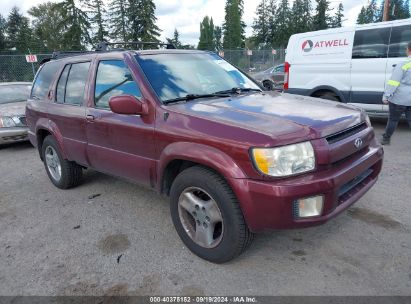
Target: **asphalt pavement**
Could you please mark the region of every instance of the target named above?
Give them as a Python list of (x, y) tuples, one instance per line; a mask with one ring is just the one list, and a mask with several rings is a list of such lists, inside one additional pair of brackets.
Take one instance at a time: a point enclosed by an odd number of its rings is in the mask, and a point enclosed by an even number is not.
[[(135, 184), (90, 170), (86, 171), (83, 184), (77, 188), (65, 191), (59, 190), (51, 184), (35, 149), (29, 144), (21, 144), (0, 148), (0, 295), (342, 295), (411, 295), (411, 132), (405, 124), (400, 127), (386, 151), (384, 167), (378, 184), (349, 210), (323, 226), (303, 230), (273, 231), (257, 235), (252, 246), (245, 254), (228, 264), (214, 265), (195, 256), (183, 245), (172, 225), (167, 198)], [(384, 125), (382, 121), (374, 121), (378, 136), (382, 134)]]

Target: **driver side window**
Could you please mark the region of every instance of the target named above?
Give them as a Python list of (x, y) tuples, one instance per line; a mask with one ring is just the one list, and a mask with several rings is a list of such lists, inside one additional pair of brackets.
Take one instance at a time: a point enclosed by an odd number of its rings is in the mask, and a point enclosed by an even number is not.
[(109, 109), (109, 99), (114, 96), (125, 95), (131, 95), (141, 99), (141, 93), (137, 85), (133, 79), (130, 71), (122, 60), (103, 60), (105, 61), (100, 61), (97, 72), (95, 91), (95, 108)]

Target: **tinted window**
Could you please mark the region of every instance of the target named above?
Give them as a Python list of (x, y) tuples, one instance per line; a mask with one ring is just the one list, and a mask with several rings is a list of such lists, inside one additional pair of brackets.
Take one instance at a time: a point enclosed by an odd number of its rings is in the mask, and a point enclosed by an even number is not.
[(28, 98), (30, 94), (31, 85), (29, 84), (17, 84), (15, 85), (1, 85), (0, 88), (0, 104), (10, 103), (15, 102), (26, 101)]
[(80, 63), (72, 64), (69, 72), (66, 86), (65, 97), (64, 103), (69, 104), (75, 105), (79, 105), (83, 104), (85, 87), (88, 76), (88, 72), (90, 64), (90, 62), (86, 62), (84, 63)]
[(65, 96), (65, 92), (67, 80), (67, 78), (71, 65), (66, 65), (62, 73), (58, 82), (57, 89), (56, 97), (56, 101), (59, 103), (64, 103)]
[(125, 95), (132, 95), (136, 97), (141, 97), (141, 93), (133, 79), (129, 70), (123, 61), (119, 60), (110, 60), (106, 61), (100, 61), (96, 77), (95, 98), (95, 106), (98, 108), (109, 108), (109, 99), (114, 96)]
[(50, 86), (59, 67), (59, 63), (55, 63), (51, 62), (52, 63), (47, 63), (43, 65), (34, 83), (31, 95), (33, 99), (45, 99), (47, 96), (49, 89)]
[(389, 37), (390, 35), (390, 28), (381, 28), (383, 29), (362, 30), (355, 33), (354, 45), (353, 50), (353, 54), (352, 59), (378, 58), (385, 58), (387, 57)]
[(391, 39), (389, 51), (389, 57), (407, 57), (407, 53), (406, 51), (408, 43), (411, 42), (411, 25), (406, 25), (408, 26), (393, 27), (391, 37)]

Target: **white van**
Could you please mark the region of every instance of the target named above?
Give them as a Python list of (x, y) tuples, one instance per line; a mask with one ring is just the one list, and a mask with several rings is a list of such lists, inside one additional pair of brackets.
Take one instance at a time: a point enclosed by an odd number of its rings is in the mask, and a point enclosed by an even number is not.
[(407, 44), (411, 41), (411, 19), (405, 20), (395, 21), (326, 30), (293, 35), (289, 41), (286, 58), (286, 77), (284, 87), (285, 92), (295, 94), (324, 98), (357, 105), (367, 110), (372, 115), (386, 115), (388, 107), (382, 104), (382, 96), (387, 82), (396, 64), (405, 61)]

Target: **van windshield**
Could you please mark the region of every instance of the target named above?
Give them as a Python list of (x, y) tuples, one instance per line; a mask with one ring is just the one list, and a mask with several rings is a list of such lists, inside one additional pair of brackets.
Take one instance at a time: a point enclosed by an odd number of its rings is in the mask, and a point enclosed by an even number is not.
[(260, 89), (256, 84), (240, 71), (236, 68), (215, 54), (207, 53), (169, 53), (162, 54), (137, 55), (136, 58), (141, 67), (156, 93), (161, 101), (165, 101), (183, 97), (189, 95), (199, 95), (212, 94), (216, 92), (225, 91), (234, 88), (259, 90)]

